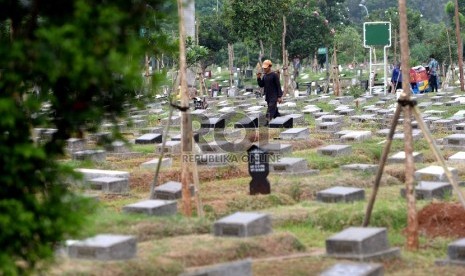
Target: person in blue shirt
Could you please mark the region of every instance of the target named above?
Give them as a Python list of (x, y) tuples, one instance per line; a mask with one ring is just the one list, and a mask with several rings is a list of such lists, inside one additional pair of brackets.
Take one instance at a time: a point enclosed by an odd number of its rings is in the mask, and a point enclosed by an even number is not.
[(428, 73), (429, 75), (429, 83), (432, 92), (438, 92), (438, 86), (437, 81), (438, 71), (439, 65), (437, 61), (434, 57), (434, 55), (430, 55), (430, 60), (428, 65), (429, 69)]
[(391, 81), (391, 93), (395, 93), (397, 90), (398, 89), (402, 89), (402, 75), (400, 63), (397, 63), (394, 67), (392, 72)]
[(261, 72), (257, 73), (257, 82), (259, 86), (264, 88), (265, 100), (267, 103), (268, 109), (267, 107), (266, 121), (267, 119), (266, 125), (273, 119), (279, 116), (277, 104), (282, 102), (283, 91), (282, 91), (280, 82), (279, 77), (276, 73), (271, 71), (272, 63), (270, 60), (265, 60), (262, 65), (265, 75), (264, 73), (263, 78)]

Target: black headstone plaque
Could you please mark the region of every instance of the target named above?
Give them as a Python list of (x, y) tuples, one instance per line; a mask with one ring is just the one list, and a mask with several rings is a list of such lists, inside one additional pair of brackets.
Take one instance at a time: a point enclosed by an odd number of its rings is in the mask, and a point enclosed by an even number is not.
[(270, 184), (267, 178), (269, 171), (269, 156), (267, 152), (255, 145), (252, 145), (248, 150), (248, 167), (249, 173), (252, 179), (249, 185), (250, 189), (250, 195), (261, 194), (270, 194)]

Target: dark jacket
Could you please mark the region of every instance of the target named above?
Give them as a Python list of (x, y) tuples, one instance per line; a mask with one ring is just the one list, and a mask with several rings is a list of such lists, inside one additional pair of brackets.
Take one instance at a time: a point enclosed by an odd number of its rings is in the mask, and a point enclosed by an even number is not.
[(259, 86), (264, 88), (265, 100), (265, 101), (270, 102), (277, 102), (277, 99), (282, 97), (283, 93), (281, 88), (280, 81), (278, 76), (275, 72), (271, 72), (269, 73), (264, 75), (263, 78), (257, 78), (257, 82)]

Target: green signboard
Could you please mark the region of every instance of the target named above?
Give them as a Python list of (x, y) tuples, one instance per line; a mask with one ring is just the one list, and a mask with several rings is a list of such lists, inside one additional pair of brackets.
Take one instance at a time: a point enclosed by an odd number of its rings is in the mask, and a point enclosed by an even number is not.
[(318, 54), (326, 54), (327, 52), (327, 48), (323, 47), (322, 48), (318, 48)]
[(391, 26), (390, 22), (364, 22), (364, 47), (379, 46), (391, 46)]

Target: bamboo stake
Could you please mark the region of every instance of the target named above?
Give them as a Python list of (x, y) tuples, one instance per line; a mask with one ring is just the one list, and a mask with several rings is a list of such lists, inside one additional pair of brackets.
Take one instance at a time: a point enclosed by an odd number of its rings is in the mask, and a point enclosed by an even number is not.
[[(164, 156), (164, 151), (166, 143), (168, 133), (171, 126), (172, 121), (171, 119), (173, 112), (174, 108), (170, 105), (169, 109), (168, 120), (167, 124), (165, 127), (162, 138), (161, 153), (159, 157), (156, 169), (154, 178), (151, 185), (149, 198), (151, 199), (155, 199), (155, 189), (158, 185), (158, 176), (161, 168), (161, 164)], [(177, 83), (175, 79), (172, 86), (177, 87)], [(168, 96), (169, 99), (172, 93), (171, 92)]]
[[(200, 187), (198, 171), (197, 163), (195, 162), (193, 162), (193, 180), (194, 184), (195, 196), (194, 194), (197, 210), (197, 215), (200, 217), (204, 217), (202, 201), (201, 200), (200, 191)], [(194, 141), (191, 142), (194, 144)]]
[(394, 114), (393, 120), (383, 152), (381, 157), (376, 176), (372, 193), (370, 199), (369, 203), (368, 203), (364, 219), (362, 226), (367, 227), (370, 221), (372, 211), (377, 194), (379, 188), (382, 175), (391, 146), (393, 139), (394, 134), (397, 126), (398, 120), (400, 116), (401, 108), (399, 104), (398, 104)]
[(191, 165), (192, 147), (192, 127), (191, 120), (188, 108), (189, 108), (189, 98), (187, 84), (187, 65), (186, 58), (185, 35), (185, 31), (183, 9), (183, 0), (177, 0), (179, 21), (179, 34), (180, 38), (179, 42), (180, 56), (179, 62), (180, 62), (181, 97), (181, 106), (182, 110), (181, 117), (181, 135), (182, 139), (181, 148), (182, 154), (181, 159), (181, 175), (182, 191), (183, 213), (186, 216), (191, 216), (191, 196), (189, 187), (190, 185), (189, 169)]

